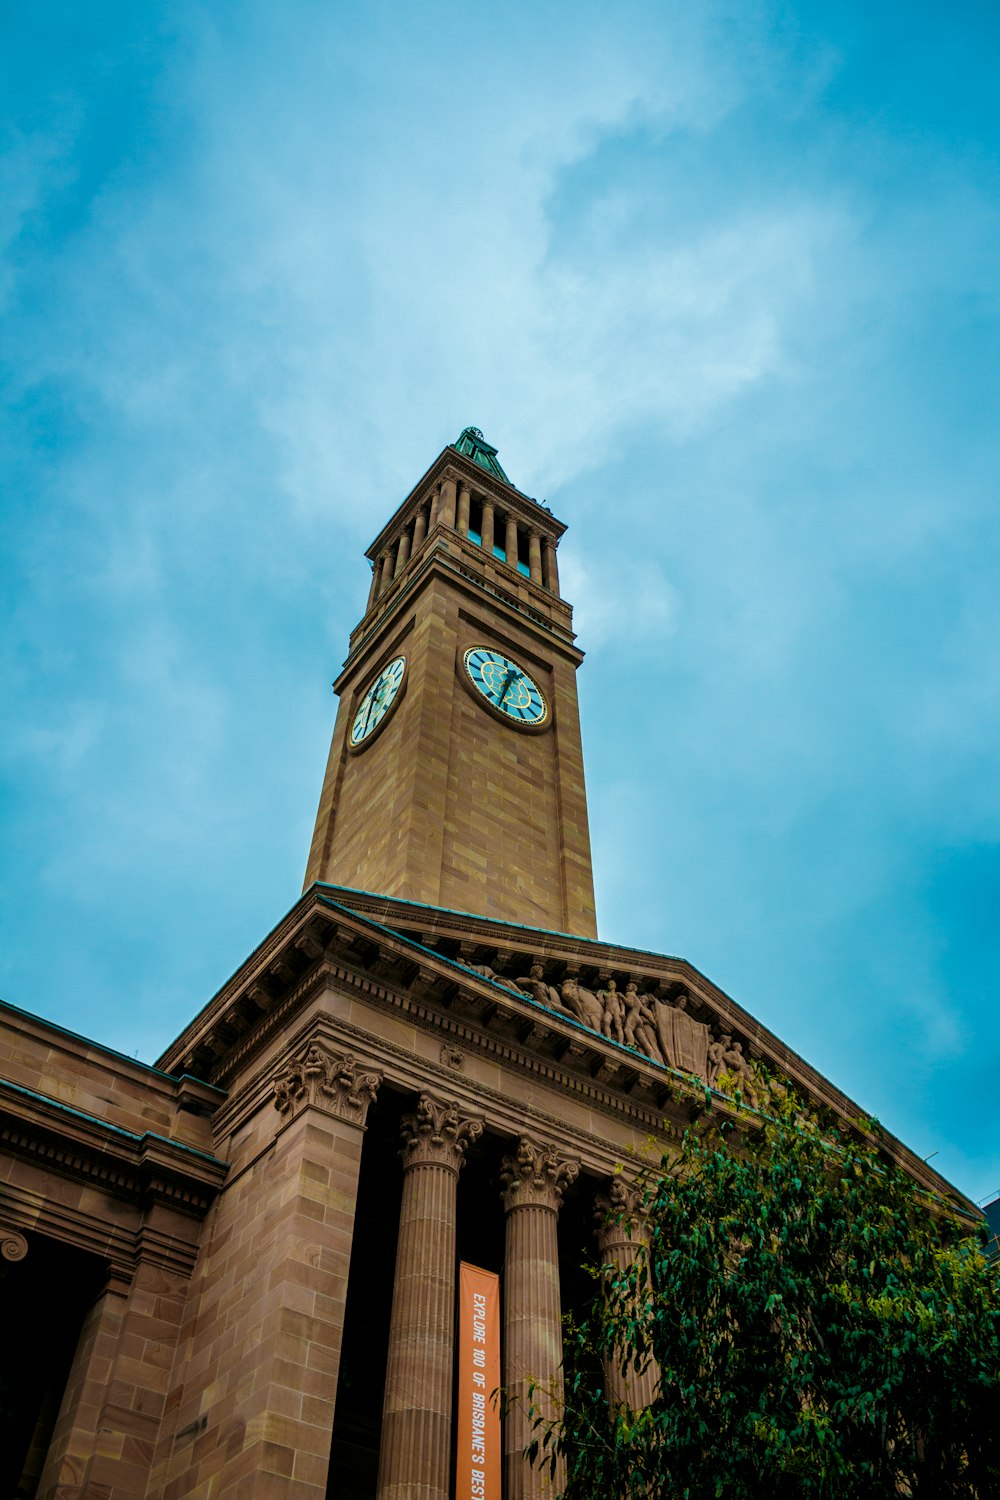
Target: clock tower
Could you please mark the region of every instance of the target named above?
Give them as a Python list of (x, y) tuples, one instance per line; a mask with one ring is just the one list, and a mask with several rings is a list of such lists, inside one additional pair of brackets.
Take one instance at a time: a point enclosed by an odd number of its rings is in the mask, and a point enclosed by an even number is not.
[(351, 636), (348, 658), (334, 686), (340, 701), (305, 882), (321, 882), (586, 937), (597, 936), (575, 672), (583, 658), (574, 643), (571, 606), (559, 595), (557, 548), (565, 527), (546, 507), (515, 489), (479, 429), (466, 428), (455, 443), (442, 451), (366, 552), (374, 573), (366, 612)]

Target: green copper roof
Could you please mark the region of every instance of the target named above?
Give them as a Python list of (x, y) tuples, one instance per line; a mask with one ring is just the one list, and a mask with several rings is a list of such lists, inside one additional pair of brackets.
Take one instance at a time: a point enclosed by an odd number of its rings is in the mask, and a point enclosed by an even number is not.
[(497, 476), (507, 484), (512, 483), (499, 463), (497, 457), (497, 449), (486, 442), (480, 429), (471, 426), (465, 428), (453, 446), (460, 453), (468, 456), (483, 469)]

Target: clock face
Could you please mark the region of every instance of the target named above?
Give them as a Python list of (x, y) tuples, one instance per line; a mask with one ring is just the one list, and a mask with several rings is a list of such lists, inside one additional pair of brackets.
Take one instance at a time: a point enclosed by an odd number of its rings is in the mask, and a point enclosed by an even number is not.
[(361, 701), (350, 731), (349, 740), (351, 747), (358, 747), (369, 739), (385, 718), (398, 696), (402, 685), (406, 668), (406, 658), (400, 655), (387, 664), (368, 688)]
[(549, 716), (549, 709), (541, 690), (529, 674), (515, 662), (498, 651), (482, 646), (475, 646), (464, 653), (464, 669), (473, 687), (493, 710), (500, 713), (515, 726), (537, 728), (545, 725)]

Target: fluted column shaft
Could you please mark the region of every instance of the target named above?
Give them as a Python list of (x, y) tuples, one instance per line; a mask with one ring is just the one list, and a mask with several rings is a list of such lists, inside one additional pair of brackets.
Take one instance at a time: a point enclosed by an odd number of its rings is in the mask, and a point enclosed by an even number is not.
[(482, 1133), (482, 1122), (462, 1117), (456, 1104), (443, 1104), (421, 1094), (415, 1113), (403, 1118), (403, 1189), (389, 1340), (377, 1500), (449, 1500), (454, 1344), (456, 1202), (458, 1174), (467, 1145)]
[[(557, 1218), (564, 1188), (574, 1181), (580, 1166), (557, 1156), (551, 1148), (521, 1138), (516, 1155), (505, 1158), (502, 1171), (506, 1217), (504, 1383), (510, 1399), (504, 1430), (505, 1500), (539, 1500), (562, 1489), (566, 1477), (561, 1463), (551, 1479), (524, 1457), (524, 1450), (535, 1435), (528, 1409), (534, 1403), (546, 1417), (557, 1415), (562, 1401), (562, 1339), (557, 1227)], [(541, 1387), (529, 1401), (528, 1382), (532, 1379)]]
[[(633, 1266), (640, 1251), (647, 1243), (647, 1231), (641, 1187), (616, 1178), (608, 1194), (598, 1196), (596, 1203), (598, 1218), (597, 1239), (602, 1265), (608, 1275), (626, 1272)], [(652, 1404), (658, 1386), (660, 1370), (652, 1359), (643, 1373), (623, 1368), (618, 1360), (607, 1358), (605, 1362), (605, 1379), (609, 1400), (613, 1406), (623, 1404), (634, 1412)]]

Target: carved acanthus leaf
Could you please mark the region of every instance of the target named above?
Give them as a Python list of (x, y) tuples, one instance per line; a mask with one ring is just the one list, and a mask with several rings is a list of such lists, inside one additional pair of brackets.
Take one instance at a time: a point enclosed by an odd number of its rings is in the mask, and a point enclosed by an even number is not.
[(350, 1053), (334, 1053), (319, 1043), (311, 1042), (273, 1079), (273, 1104), (280, 1114), (289, 1115), (299, 1106), (307, 1102), (352, 1123), (364, 1125), (368, 1107), (375, 1098), (381, 1082), (381, 1075), (362, 1064)]
[(457, 1102), (440, 1102), (423, 1092), (419, 1097), (415, 1111), (403, 1117), (401, 1124), (403, 1144), (401, 1152), (405, 1169), (419, 1163), (435, 1163), (452, 1167), (456, 1172), (460, 1169), (467, 1148), (482, 1135), (484, 1126), (481, 1120), (463, 1114)]
[(526, 1206), (541, 1206), (557, 1211), (560, 1206), (564, 1192), (576, 1179), (581, 1169), (578, 1162), (560, 1156), (551, 1146), (522, 1137), (515, 1153), (503, 1159), (501, 1173), (504, 1206), (507, 1211)]
[(643, 1243), (646, 1237), (646, 1189), (644, 1185), (633, 1181), (619, 1174), (610, 1181), (606, 1192), (598, 1194), (595, 1199), (596, 1232), (598, 1244), (602, 1252), (622, 1243), (636, 1244)]

